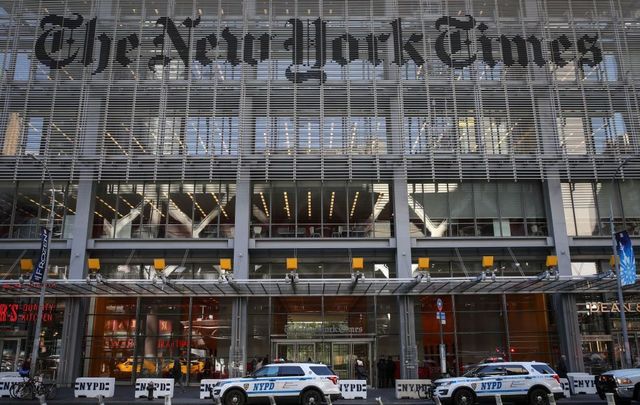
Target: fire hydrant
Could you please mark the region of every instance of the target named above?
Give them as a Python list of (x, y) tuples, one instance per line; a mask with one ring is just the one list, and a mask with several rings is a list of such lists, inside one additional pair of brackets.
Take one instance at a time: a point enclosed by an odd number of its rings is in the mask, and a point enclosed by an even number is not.
[(153, 382), (151, 381), (147, 383), (147, 388), (146, 386), (147, 392), (147, 398), (148, 400), (152, 400), (153, 398), (153, 394), (155, 387)]

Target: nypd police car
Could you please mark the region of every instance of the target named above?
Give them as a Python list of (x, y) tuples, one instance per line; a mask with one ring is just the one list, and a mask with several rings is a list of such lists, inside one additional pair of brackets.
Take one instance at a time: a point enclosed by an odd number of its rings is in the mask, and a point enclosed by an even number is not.
[(548, 404), (548, 394), (553, 394), (556, 399), (564, 396), (559, 377), (547, 364), (535, 362), (501, 362), (480, 364), (470, 369), (461, 377), (439, 379), (434, 382), (433, 395), (439, 398), (441, 402), (456, 405), (469, 405), (484, 399), (493, 400), (498, 394), (505, 400), (527, 401), (531, 405), (543, 405)]
[(220, 399), (222, 405), (243, 405), (256, 400), (263, 400), (272, 396), (277, 400), (290, 399), (296, 400), (303, 405), (319, 404), (325, 401), (326, 394), (333, 400), (340, 397), (340, 390), (337, 376), (330, 368), (323, 364), (303, 363), (280, 363), (263, 366), (248, 377), (227, 379), (219, 382), (213, 387), (213, 394), (214, 400)]

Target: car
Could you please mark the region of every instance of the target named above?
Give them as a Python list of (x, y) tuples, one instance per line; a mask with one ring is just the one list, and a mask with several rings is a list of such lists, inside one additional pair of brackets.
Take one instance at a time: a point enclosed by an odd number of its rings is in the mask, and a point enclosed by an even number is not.
[(563, 398), (564, 394), (558, 374), (546, 363), (536, 362), (495, 362), (481, 364), (471, 369), (461, 377), (439, 379), (435, 381), (432, 389), (434, 397), (438, 397), (442, 403), (456, 405), (468, 405), (485, 399), (493, 401), (496, 394), (504, 399), (518, 402), (525, 401), (532, 405), (543, 405), (549, 402), (548, 394), (552, 394), (556, 399)]
[(606, 399), (606, 393), (614, 393), (614, 400), (617, 405), (628, 405), (633, 400), (640, 400), (640, 368), (634, 368), (632, 369), (627, 369), (611, 370), (595, 377), (595, 384), (596, 390), (601, 399)]
[[(133, 358), (129, 358), (121, 363), (116, 364), (116, 369), (115, 371), (117, 375), (121, 375), (126, 376), (131, 374), (133, 370)], [(137, 373), (141, 373), (143, 366), (145, 372), (149, 374), (155, 374), (156, 370), (156, 366), (154, 362), (150, 360), (146, 359), (139, 359), (136, 367)]]
[(298, 400), (303, 405), (319, 404), (324, 401), (327, 394), (333, 400), (338, 399), (340, 395), (339, 380), (337, 375), (327, 366), (323, 364), (307, 363), (277, 363), (264, 366), (245, 378), (233, 378), (220, 381), (213, 388), (213, 400), (220, 400), (223, 405), (242, 405), (259, 400), (261, 401), (272, 396), (279, 404), (281, 400), (291, 399)]
[[(205, 362), (201, 360), (195, 360), (195, 359), (190, 362), (191, 364), (189, 368), (189, 374), (195, 374), (202, 373), (205, 366)], [(169, 376), (172, 372), (174, 364), (174, 359), (165, 364), (162, 370), (164, 376)], [(185, 375), (187, 374), (187, 364), (186, 360), (180, 360), (182, 374)]]

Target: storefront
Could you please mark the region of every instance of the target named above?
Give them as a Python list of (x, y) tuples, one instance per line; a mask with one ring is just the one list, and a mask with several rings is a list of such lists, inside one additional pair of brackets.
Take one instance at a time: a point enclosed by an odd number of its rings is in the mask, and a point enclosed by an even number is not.
[[(0, 303), (0, 351), (1, 355), (0, 372), (8, 372), (17, 371), (26, 359), (30, 358), (33, 345), (33, 332), (38, 312), (38, 306), (37, 301), (26, 299), (18, 299), (14, 300), (2, 299)], [(39, 366), (46, 378), (56, 378), (58, 366), (60, 361), (61, 345), (62, 320), (65, 308), (63, 300), (47, 299), (44, 305), (42, 319), (42, 329), (38, 345)]]

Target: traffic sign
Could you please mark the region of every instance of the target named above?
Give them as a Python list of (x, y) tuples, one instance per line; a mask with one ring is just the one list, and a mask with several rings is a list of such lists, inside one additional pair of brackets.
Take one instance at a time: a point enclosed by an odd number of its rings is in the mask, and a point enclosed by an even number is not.
[(436, 304), (438, 312), (442, 312), (443, 308), (443, 302), (441, 298), (439, 298), (436, 300)]
[(439, 319), (444, 321), (445, 319), (446, 321), (446, 316), (444, 312), (437, 312), (436, 317), (436, 319)]

